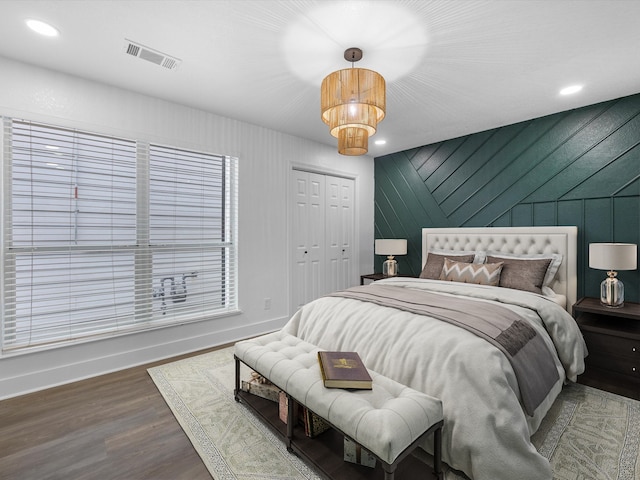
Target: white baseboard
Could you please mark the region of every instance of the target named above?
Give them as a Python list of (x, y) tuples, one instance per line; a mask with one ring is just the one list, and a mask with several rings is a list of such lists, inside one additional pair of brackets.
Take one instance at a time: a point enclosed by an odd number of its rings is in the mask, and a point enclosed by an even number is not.
[(219, 319), (115, 337), (51, 349), (0, 357), (0, 400), (18, 396), (144, 364), (233, 342), (279, 329), (285, 324), (288, 318), (279, 318), (266, 320), (246, 325), (237, 325), (233, 320), (239, 317), (228, 317), (228, 319)]

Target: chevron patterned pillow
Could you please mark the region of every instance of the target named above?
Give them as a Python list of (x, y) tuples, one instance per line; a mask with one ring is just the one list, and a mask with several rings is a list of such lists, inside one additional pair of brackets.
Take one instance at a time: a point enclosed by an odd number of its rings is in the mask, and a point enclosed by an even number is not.
[(495, 286), (499, 285), (503, 262), (496, 263), (480, 264), (457, 262), (446, 258), (439, 278), (441, 280)]

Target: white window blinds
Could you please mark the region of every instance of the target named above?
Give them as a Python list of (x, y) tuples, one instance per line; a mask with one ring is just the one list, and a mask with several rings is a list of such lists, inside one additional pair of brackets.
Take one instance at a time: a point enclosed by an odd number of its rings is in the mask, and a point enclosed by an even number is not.
[(188, 151), (21, 121), (5, 119), (3, 212), (3, 278), (2, 351), (67, 342), (200, 319), (237, 310), (236, 286), (237, 170), (236, 160), (228, 157)]

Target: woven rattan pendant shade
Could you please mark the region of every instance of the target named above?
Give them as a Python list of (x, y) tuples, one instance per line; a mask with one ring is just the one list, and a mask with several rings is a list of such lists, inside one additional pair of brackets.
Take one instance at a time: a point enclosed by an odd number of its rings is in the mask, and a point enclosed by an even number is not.
[(366, 129), (354, 127), (347, 127), (339, 130), (338, 139), (338, 152), (343, 155), (347, 155), (354, 156), (366, 154), (368, 150), (368, 134)]
[(351, 68), (333, 72), (323, 79), (321, 90), (321, 114), (323, 122), (329, 126), (331, 135), (338, 138), (338, 149), (340, 154), (347, 155), (359, 155), (366, 154), (368, 150), (368, 137), (376, 132), (378, 123), (384, 119), (386, 107), (386, 86), (384, 78), (376, 72), (369, 69)]

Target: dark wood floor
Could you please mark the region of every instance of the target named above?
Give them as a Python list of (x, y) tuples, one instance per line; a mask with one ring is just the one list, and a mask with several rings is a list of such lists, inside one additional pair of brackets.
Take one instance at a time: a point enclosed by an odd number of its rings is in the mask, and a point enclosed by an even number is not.
[(6, 400), (0, 402), (0, 480), (100, 479), (139, 480), (212, 480), (211, 476), (145, 370), (151, 366), (169, 362), (174, 358)]

